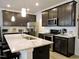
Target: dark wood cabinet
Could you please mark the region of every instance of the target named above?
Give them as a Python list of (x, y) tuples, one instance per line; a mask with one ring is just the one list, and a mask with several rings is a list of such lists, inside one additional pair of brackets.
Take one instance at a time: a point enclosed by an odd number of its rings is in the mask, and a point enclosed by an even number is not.
[[(16, 17), (16, 14), (12, 13), (13, 12), (8, 12), (2, 11), (3, 13), (3, 25), (7, 25), (5, 26), (9, 25), (9, 27), (12, 23), (12, 25), (16, 23), (11, 22), (11, 18), (12, 16)], [(5, 20), (4, 21), (4, 19), (5, 19)]]
[(76, 15), (74, 14), (76, 14), (75, 10), (76, 12), (76, 2), (72, 2), (70, 3), (69, 3), (62, 5), (58, 7), (58, 25), (61, 26), (75, 26), (75, 22), (76, 18), (75, 19)]
[(73, 1), (66, 3), (55, 7), (48, 10), (42, 12), (42, 26), (50, 26), (48, 27), (53, 26), (75, 26), (76, 22), (76, 1)]
[(47, 26), (48, 24), (48, 11), (44, 11), (43, 13), (42, 11), (42, 26)]
[(50, 9), (49, 12), (49, 19), (57, 18), (57, 8), (52, 8), (54, 9)]
[(50, 59), (49, 46), (48, 44), (47, 46), (43, 46), (36, 48), (34, 48), (33, 57), (33, 59)]
[(28, 14), (28, 19), (31, 23), (32, 22), (36, 21), (36, 16), (34, 15)]
[[(20, 13), (14, 12), (4, 10), (2, 11), (3, 15), (3, 25), (6, 26), (27, 26), (27, 22), (35, 22), (36, 20), (36, 16), (31, 14), (27, 14), (26, 17), (22, 17)], [(16, 17), (15, 18), (15, 22), (12, 22), (11, 19), (12, 16)]]
[(54, 35), (53, 43), (54, 41), (53, 47), (53, 51), (57, 52), (69, 57), (70, 56), (74, 55), (75, 49), (75, 38), (74, 37), (70, 38), (61, 37), (55, 36)]
[(45, 39), (45, 34), (43, 33), (39, 33), (39, 38)]
[(57, 8), (52, 8), (54, 9), (50, 9), (49, 12), (49, 17), (48, 22), (48, 26), (57, 26)]
[(54, 8), (56, 9), (52, 9), (47, 11), (42, 12), (42, 26), (57, 26), (57, 8)]

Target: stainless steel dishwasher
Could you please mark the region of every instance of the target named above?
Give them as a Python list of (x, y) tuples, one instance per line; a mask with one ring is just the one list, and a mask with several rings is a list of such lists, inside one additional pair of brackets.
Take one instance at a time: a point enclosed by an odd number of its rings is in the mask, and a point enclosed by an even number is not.
[[(46, 34), (45, 37), (45, 39), (53, 42), (53, 38), (53, 34)], [(50, 45), (50, 50), (53, 51), (53, 43)]]

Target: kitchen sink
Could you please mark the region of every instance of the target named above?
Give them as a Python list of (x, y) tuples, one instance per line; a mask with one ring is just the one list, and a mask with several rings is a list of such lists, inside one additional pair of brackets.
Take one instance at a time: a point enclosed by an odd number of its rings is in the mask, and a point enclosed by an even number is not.
[(22, 37), (28, 40), (35, 40), (36, 38), (28, 36), (24, 37)]

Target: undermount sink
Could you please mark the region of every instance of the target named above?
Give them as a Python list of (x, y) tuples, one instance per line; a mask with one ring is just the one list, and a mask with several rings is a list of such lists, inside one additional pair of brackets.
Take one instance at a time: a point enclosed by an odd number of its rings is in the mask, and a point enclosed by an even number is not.
[(22, 37), (28, 40), (35, 40), (36, 38), (28, 36), (24, 37)]

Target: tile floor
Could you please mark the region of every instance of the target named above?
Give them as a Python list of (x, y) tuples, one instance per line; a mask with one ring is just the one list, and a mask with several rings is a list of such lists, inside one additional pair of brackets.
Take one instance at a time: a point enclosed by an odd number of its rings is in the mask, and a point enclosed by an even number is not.
[(75, 56), (67, 57), (62, 55), (55, 52), (50, 52), (50, 59), (79, 59), (79, 56)]

